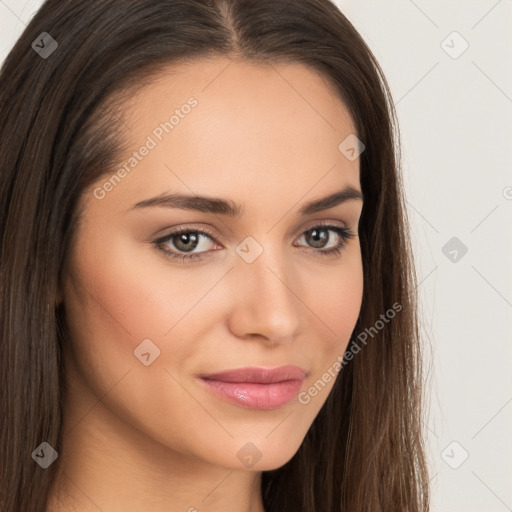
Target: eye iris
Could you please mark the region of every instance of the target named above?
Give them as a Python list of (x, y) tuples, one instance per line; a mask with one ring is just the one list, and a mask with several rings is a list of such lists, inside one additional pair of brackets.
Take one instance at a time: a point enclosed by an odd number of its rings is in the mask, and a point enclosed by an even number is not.
[[(306, 238), (310, 238), (314, 241), (310, 244), (316, 248), (320, 248), (324, 246), (324, 244), (328, 239), (328, 230), (327, 230), (323, 228), (317, 229), (319, 228), (314, 228), (308, 232), (310, 236), (306, 236)], [(319, 233), (323, 233), (320, 236)], [(308, 239), (308, 243), (310, 243), (309, 241)]]
[[(177, 238), (178, 242), (174, 245), (180, 250), (187, 251), (195, 249), (197, 247), (199, 238), (198, 236), (192, 233), (183, 233), (172, 238)], [(187, 244), (189, 244), (192, 240), (192, 247), (188, 246), (187, 248)], [(180, 247), (181, 243), (185, 244), (185, 247)]]

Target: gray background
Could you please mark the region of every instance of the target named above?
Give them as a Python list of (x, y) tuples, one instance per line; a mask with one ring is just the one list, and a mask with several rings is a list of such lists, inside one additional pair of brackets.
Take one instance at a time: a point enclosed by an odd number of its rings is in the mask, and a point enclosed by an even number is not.
[[(422, 332), (427, 348), (425, 355), (431, 415), (427, 426), (434, 511), (451, 512), (512, 512), (512, 374), (511, 370), (512, 292), (512, 215), (512, 71), (512, 0), (389, 0), (338, 0), (337, 4), (363, 36), (381, 64), (392, 90), (401, 128), (404, 182), (419, 284)], [(41, 0), (0, 0), (0, 63), (41, 3)]]

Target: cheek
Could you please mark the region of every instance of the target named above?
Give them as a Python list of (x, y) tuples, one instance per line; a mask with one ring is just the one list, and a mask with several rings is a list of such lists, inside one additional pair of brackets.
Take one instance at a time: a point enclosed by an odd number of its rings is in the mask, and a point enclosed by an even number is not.
[(334, 275), (322, 295), (319, 299), (321, 304), (322, 317), (331, 330), (335, 332), (337, 339), (341, 338), (344, 339), (351, 334), (357, 320), (362, 302), (363, 282), (362, 272), (357, 269), (351, 269), (351, 271), (340, 274), (338, 280)]
[(145, 338), (160, 339), (188, 315), (218, 278), (210, 272), (208, 276), (200, 270), (195, 272), (174, 266), (172, 269), (153, 247), (138, 246), (123, 238), (116, 239), (108, 237), (108, 241), (104, 240), (91, 240), (86, 250), (76, 252), (75, 264), (71, 269), (73, 278), (70, 282), (68, 302), (75, 305), (75, 317), (87, 318), (97, 336), (106, 339), (119, 348), (131, 347), (131, 351)]
[[(68, 345), (73, 355), (73, 364), (81, 380), (94, 396), (90, 398), (85, 391), (79, 401), (85, 412), (101, 397), (104, 404), (126, 422), (164, 442), (186, 443), (188, 430), (178, 426), (187, 425), (194, 404), (186, 390), (174, 380), (180, 371), (197, 349), (193, 341), (201, 336), (199, 332), (215, 322), (213, 316), (204, 314), (206, 308), (212, 314), (214, 307), (201, 299), (220, 277), (199, 271), (203, 279), (195, 273), (176, 270), (171, 272), (163, 259), (160, 265), (152, 250), (136, 248), (128, 242), (106, 236), (101, 240), (88, 237), (87, 242), (75, 250), (69, 272), (64, 274), (64, 297), (69, 336)], [(196, 406), (197, 423), (202, 423), (204, 411)], [(144, 365), (142, 354), (149, 352), (150, 365)], [(206, 317), (208, 322), (198, 322), (200, 317)], [(137, 350), (144, 345), (144, 352)], [(185, 408), (178, 404), (189, 404)]]
[(323, 402), (334, 385), (335, 380), (333, 376), (337, 376), (336, 365), (343, 357), (358, 319), (362, 303), (364, 282), (361, 258), (359, 247), (355, 247), (340, 265), (332, 268), (328, 276), (322, 275), (322, 287), (309, 295), (308, 301), (315, 315), (310, 318), (315, 318), (317, 351), (312, 355), (315, 363), (308, 385), (315, 383), (318, 379), (322, 379), (321, 388), (328, 392), (317, 393), (322, 396), (314, 401)]
[(363, 272), (360, 251), (358, 246), (353, 248), (351, 252), (347, 254), (345, 260), (341, 262), (339, 266), (335, 267), (329, 276), (324, 277), (322, 290), (315, 294), (315, 303), (319, 312), (318, 315), (329, 329), (328, 330), (332, 336), (325, 338), (331, 341), (330, 346), (335, 349), (341, 347), (343, 352), (356, 323), (361, 309), (363, 293)]
[[(128, 380), (140, 382), (128, 395), (138, 397), (145, 385), (149, 390), (169, 388), (169, 375), (162, 370), (168, 369), (173, 373), (189, 367), (198, 349), (196, 341), (202, 339), (218, 323), (220, 287), (214, 288), (225, 273), (225, 269), (207, 271), (207, 266), (188, 269), (172, 266), (151, 247), (142, 246), (121, 237), (117, 238), (113, 231), (102, 236), (87, 235), (87, 242), (76, 248), (64, 285), (66, 316), (75, 361), (82, 375), (97, 395), (101, 396), (110, 389), (130, 370)], [(141, 395), (141, 404), (148, 400)]]

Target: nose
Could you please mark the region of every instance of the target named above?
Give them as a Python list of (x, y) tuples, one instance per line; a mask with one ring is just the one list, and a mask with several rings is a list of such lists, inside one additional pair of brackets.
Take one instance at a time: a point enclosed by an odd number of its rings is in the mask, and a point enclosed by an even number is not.
[(303, 305), (297, 292), (297, 279), (293, 274), (294, 270), (285, 260), (285, 256), (280, 252), (272, 252), (264, 248), (263, 252), (252, 263), (248, 263), (241, 258), (237, 258), (231, 277), (233, 289), (233, 304), (228, 322), (231, 332), (239, 338), (247, 340), (256, 339), (266, 342), (271, 345), (288, 343), (296, 337), (298, 333)]

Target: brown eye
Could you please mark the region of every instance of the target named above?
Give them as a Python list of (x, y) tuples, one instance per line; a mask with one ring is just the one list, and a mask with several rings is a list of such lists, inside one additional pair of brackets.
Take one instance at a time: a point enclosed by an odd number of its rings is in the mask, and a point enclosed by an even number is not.
[[(206, 249), (207, 243), (202, 243), (202, 238), (218, 243), (213, 236), (208, 230), (198, 229), (193, 229), (185, 227), (174, 231), (152, 243), (166, 255), (171, 258), (183, 261), (202, 260), (208, 253), (213, 252)], [(355, 237), (347, 228), (333, 225), (324, 225), (322, 224), (311, 228), (304, 232), (302, 236), (306, 241), (306, 245), (316, 254), (324, 256), (339, 254), (349, 239)], [(332, 240), (336, 240), (337, 236), (338, 240), (333, 246), (326, 249), (325, 248)], [(206, 250), (194, 252), (199, 247)], [(331, 235), (335, 232), (336, 238)]]
[(185, 251), (194, 250), (198, 246), (199, 242), (199, 237), (193, 232), (188, 232), (186, 233), (181, 233), (177, 235), (173, 235), (170, 239), (175, 247), (181, 251)]
[[(193, 229), (185, 227), (174, 231), (152, 243), (167, 256), (183, 261), (192, 260), (201, 260), (208, 251), (208, 246), (207, 239), (216, 242), (213, 236), (209, 231), (201, 229)], [(192, 252), (199, 247), (204, 250)]]
[[(323, 256), (326, 255), (339, 254), (342, 248), (346, 245), (347, 241), (355, 236), (351, 231), (344, 227), (332, 225), (322, 225), (316, 226), (304, 232), (303, 236), (305, 239), (307, 244), (313, 249), (317, 249), (315, 252)], [(334, 232), (339, 241), (333, 246), (327, 249), (323, 249), (330, 242), (332, 237), (328, 232)]]
[(319, 228), (318, 226), (307, 231), (305, 236), (309, 244), (314, 248), (319, 248), (317, 249), (323, 248), (325, 244), (329, 241), (329, 229), (323, 227)]

